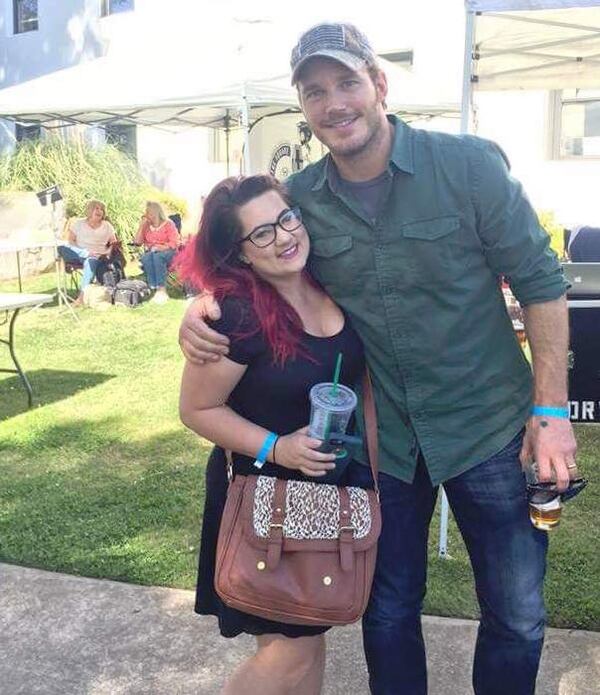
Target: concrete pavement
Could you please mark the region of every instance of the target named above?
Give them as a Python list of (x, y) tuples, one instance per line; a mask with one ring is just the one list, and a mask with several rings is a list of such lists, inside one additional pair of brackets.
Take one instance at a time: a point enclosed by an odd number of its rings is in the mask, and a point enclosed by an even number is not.
[[(252, 652), (254, 639), (244, 636), (231, 641), (220, 638), (214, 619), (194, 615), (192, 592), (127, 584), (72, 576), (0, 563), (0, 694), (9, 695), (217, 695), (227, 674), (243, 656)], [(536, 695), (600, 695), (600, 633), (552, 629), (548, 631)], [(430, 676), (430, 695), (467, 695), (471, 692), (470, 667), (477, 624), (472, 621), (424, 617)], [(324, 695), (357, 695), (368, 694), (366, 672), (358, 624), (328, 632), (328, 659)]]

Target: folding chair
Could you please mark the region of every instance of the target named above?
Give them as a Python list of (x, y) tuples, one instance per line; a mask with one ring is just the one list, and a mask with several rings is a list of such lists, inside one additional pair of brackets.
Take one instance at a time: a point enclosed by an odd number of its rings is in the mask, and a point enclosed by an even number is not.
[(65, 276), (69, 278), (69, 290), (79, 293), (83, 272), (83, 262), (77, 261), (67, 261), (61, 258)]
[[(184, 285), (179, 279), (176, 272), (170, 269), (167, 276), (167, 285), (176, 291), (184, 291)], [(168, 216), (173, 222), (177, 230), (179, 239), (177, 249), (178, 252), (182, 249), (183, 245), (181, 237), (182, 219), (178, 212)]]
[(68, 292), (79, 294), (83, 271), (83, 262), (79, 261), (66, 261), (59, 251), (59, 246), (68, 244), (68, 231), (72, 222), (75, 218), (72, 217), (66, 220), (61, 234), (58, 238), (55, 253), (55, 260), (57, 279), (58, 296), (59, 306), (62, 305), (70, 309), (76, 319), (77, 318), (69, 305), (75, 300)]
[[(166, 282), (166, 286), (174, 291), (184, 291), (184, 285), (178, 278), (176, 272), (170, 270), (167, 275)], [(127, 245), (131, 256), (138, 262), (139, 266), (143, 273), (143, 268), (141, 262), (141, 257), (143, 250), (142, 245), (131, 242), (130, 241)], [(171, 221), (173, 221), (178, 233), (179, 239), (177, 249), (178, 252), (183, 247), (183, 243), (181, 239), (181, 229), (182, 223), (181, 216), (179, 213), (175, 213), (168, 216)]]
[(71, 305), (76, 299), (68, 293), (73, 291), (78, 296), (83, 267), (82, 263), (67, 262), (58, 252), (58, 245), (55, 251), (55, 263), (58, 305), (60, 314), (63, 308), (67, 309), (75, 320), (80, 321)]

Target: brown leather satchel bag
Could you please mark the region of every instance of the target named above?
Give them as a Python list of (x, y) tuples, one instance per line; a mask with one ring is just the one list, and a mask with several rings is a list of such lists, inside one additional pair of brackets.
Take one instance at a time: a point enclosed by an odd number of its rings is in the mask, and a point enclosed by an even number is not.
[(374, 573), (381, 522), (377, 473), (377, 431), (374, 400), (369, 376), (366, 372), (363, 390), (367, 445), (375, 489), (371, 490), (300, 481), (290, 481), (264, 476), (236, 476), (230, 484), (219, 532), (215, 578), (215, 590), (227, 605), (244, 612), (284, 623), (304, 625), (344, 625), (358, 620), (366, 609)]

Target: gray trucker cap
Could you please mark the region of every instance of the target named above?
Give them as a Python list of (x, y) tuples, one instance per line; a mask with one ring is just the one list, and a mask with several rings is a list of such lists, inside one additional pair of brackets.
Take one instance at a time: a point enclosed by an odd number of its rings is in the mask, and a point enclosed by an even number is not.
[(296, 84), (300, 70), (308, 60), (314, 57), (325, 57), (333, 59), (343, 64), (351, 70), (357, 70), (375, 62), (375, 55), (366, 36), (353, 25), (346, 23), (322, 23), (311, 28), (302, 34), (291, 54), (292, 85)]

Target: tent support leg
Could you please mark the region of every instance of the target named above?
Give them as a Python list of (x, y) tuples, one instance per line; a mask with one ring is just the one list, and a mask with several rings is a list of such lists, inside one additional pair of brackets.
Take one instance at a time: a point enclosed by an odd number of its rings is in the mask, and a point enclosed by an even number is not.
[(230, 118), (229, 109), (226, 109), (225, 120), (224, 118), (225, 126), (225, 136), (226, 158), (226, 176), (229, 177), (230, 175)]
[[(460, 130), (461, 133), (468, 133), (470, 124), (472, 88), (472, 74), (475, 28), (475, 13), (467, 10), (466, 12), (464, 58)], [(442, 487), (441, 497), (440, 526), (438, 550), (439, 557), (444, 559), (448, 558), (447, 547), (447, 541), (449, 514), (449, 506), (447, 497)]]
[(467, 10), (466, 12), (463, 75), (460, 130), (461, 133), (468, 133), (469, 129), (471, 110), (472, 84), (472, 72), (475, 31), (475, 13)]
[(448, 524), (449, 516), (449, 506), (447, 497), (443, 486), (441, 486), (441, 507), (440, 530), (438, 554), (440, 558), (445, 559), (449, 557), (447, 551)]
[(242, 104), (241, 111), (242, 125), (244, 129), (244, 174), (248, 177), (251, 173), (250, 144), (249, 111), (248, 102), (245, 93), (242, 96)]

